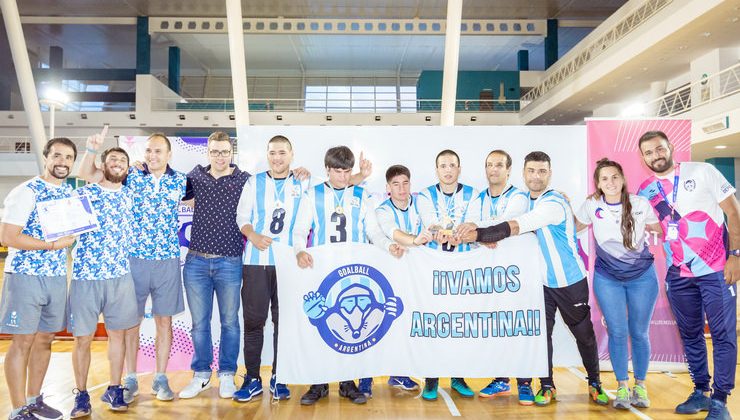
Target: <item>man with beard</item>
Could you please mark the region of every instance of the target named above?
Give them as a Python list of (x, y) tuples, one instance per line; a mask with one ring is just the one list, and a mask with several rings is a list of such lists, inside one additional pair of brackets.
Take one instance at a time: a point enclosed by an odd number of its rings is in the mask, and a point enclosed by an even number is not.
[[(134, 221), (133, 232), (136, 240), (131, 249), (130, 265), (137, 295), (139, 322), (144, 318), (147, 298), (151, 295), (152, 303), (151, 310), (156, 328), (156, 372), (152, 385), (152, 392), (159, 401), (170, 401), (174, 399), (166, 374), (172, 339), (172, 317), (184, 311), (184, 301), (180, 265), (180, 247), (178, 235), (179, 223), (179, 204), (186, 191), (186, 175), (173, 169), (168, 165), (172, 155), (170, 140), (163, 134), (155, 132), (147, 140), (143, 163), (140, 168), (130, 167), (125, 183), (132, 196)], [(138, 325), (126, 332), (126, 368), (128, 373), (124, 379), (124, 400), (130, 404), (138, 393), (137, 364), (140, 330)], [(103, 178), (103, 171), (95, 167), (94, 156), (102, 145), (107, 131), (107, 127), (100, 133), (87, 138), (87, 151), (83, 158), (80, 170), (80, 177), (90, 182), (96, 182)]]
[[(701, 162), (689, 162), (677, 163), (673, 161), (673, 146), (662, 131), (649, 131), (642, 135), (638, 143), (643, 161), (654, 174), (641, 184), (638, 193), (650, 201), (665, 233), (664, 243), (667, 259), (666, 290), (683, 344), (692, 380), (695, 388), (686, 401), (675, 407), (677, 414), (694, 414), (700, 411), (710, 411), (706, 419), (729, 419), (730, 415), (726, 406), (727, 397), (734, 386), (737, 359), (736, 310), (737, 282), (740, 278), (740, 212), (734, 188), (713, 165)], [(713, 392), (709, 398), (710, 385), (704, 329), (705, 316), (708, 322), (713, 344), (714, 375)]]
[(69, 417), (74, 418), (90, 415), (91, 407), (86, 385), (90, 363), (90, 348), (100, 315), (103, 315), (108, 338), (108, 355), (110, 371), (110, 384), (101, 399), (113, 411), (126, 411), (129, 405), (124, 401), (121, 383), (125, 352), (124, 339), (127, 330), (138, 325), (136, 295), (130, 271), (129, 253), (133, 240), (131, 228), (133, 222), (132, 209), (133, 204), (130, 193), (122, 183), (126, 177), (129, 165), (128, 154), (122, 149), (115, 147), (105, 151), (101, 156), (104, 180), (97, 184), (88, 184), (78, 189), (75, 193), (87, 196), (98, 218), (99, 230), (82, 234), (73, 251), (73, 274), (69, 295), (69, 329), (75, 338), (74, 350), (72, 358), (76, 385), (75, 405)]
[(66, 138), (55, 138), (48, 141), (43, 150), (44, 162), (44, 173), (14, 188), (5, 199), (4, 206), (5, 210), (0, 229), (0, 242), (8, 246), (9, 250), (4, 267), (2, 300), (0, 304), (0, 333), (12, 334), (12, 341), (4, 360), (4, 371), (12, 410), (9, 419), (62, 419), (62, 413), (44, 403), (41, 389), (51, 356), (51, 345), (55, 333), (64, 330), (67, 286), (67, 255), (65, 249), (75, 241), (73, 235), (48, 243), (44, 239), (37, 209), (37, 203), (71, 197), (72, 187), (63, 181), (69, 176), (77, 154), (75, 144)]
[[(557, 394), (553, 379), (552, 360), (553, 351), (552, 338), (556, 312), (559, 310), (564, 321), (575, 338), (587, 375), (591, 400), (600, 405), (607, 405), (609, 399), (601, 386), (597, 344), (590, 315), (589, 290), (585, 267), (578, 253), (576, 241), (576, 229), (573, 212), (566, 198), (548, 186), (552, 175), (550, 156), (543, 152), (535, 151), (525, 157), (523, 175), (528, 191), (529, 211), (511, 220), (488, 227), (459, 234), (464, 242), (495, 243), (510, 236), (536, 231), (541, 251), (547, 263), (547, 282), (544, 286), (544, 294), (547, 329), (548, 359), (548, 376), (540, 379), (541, 387), (534, 399), (535, 404), (541, 406), (549, 405), (555, 399)], [(519, 382), (531, 382), (531, 378), (519, 378)]]

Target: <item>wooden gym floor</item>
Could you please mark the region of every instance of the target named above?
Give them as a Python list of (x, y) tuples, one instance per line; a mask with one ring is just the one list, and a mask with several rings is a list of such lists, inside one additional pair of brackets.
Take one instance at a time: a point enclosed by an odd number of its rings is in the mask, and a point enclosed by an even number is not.
[[(277, 403), (271, 400), (268, 388), (270, 374), (269, 367), (262, 367), (262, 377), (265, 388), (263, 396), (247, 403), (239, 403), (218, 398), (217, 380), (214, 374), (214, 387), (193, 399), (159, 402), (149, 393), (153, 374), (141, 374), (139, 380), (140, 394), (126, 413), (112, 413), (100, 401), (108, 380), (107, 345), (106, 341), (95, 341), (93, 345), (91, 368), (88, 383), (93, 409), (92, 419), (136, 419), (140, 418), (191, 419), (262, 419), (266, 418), (287, 419), (394, 419), (447, 418), (459, 415), (469, 418), (498, 418), (615, 419), (703, 419), (707, 413), (682, 417), (673, 413), (674, 407), (685, 399), (692, 390), (692, 384), (688, 373), (671, 374), (656, 372), (649, 373), (647, 380), (652, 406), (648, 409), (616, 410), (610, 406), (599, 406), (589, 401), (583, 368), (556, 368), (555, 381), (558, 392), (558, 401), (547, 407), (524, 407), (518, 405), (515, 389), (511, 396), (488, 399), (466, 399), (450, 394), (449, 379), (441, 379), (440, 398), (434, 402), (422, 401), (418, 391), (408, 392), (393, 389), (386, 385), (387, 377), (374, 378), (373, 398), (363, 405), (356, 405), (338, 396), (338, 384), (330, 384), (330, 396), (313, 406), (306, 407), (299, 405), (300, 396), (307, 390), (307, 386), (290, 386), (292, 395), (290, 400)], [(67, 418), (73, 405), (74, 384), (71, 359), (72, 341), (54, 341), (51, 361), (42, 391), (46, 402), (64, 412)], [(171, 388), (177, 393), (189, 382), (192, 374), (188, 371), (168, 372)], [(0, 419), (11, 409), (4, 372), (0, 368)], [(617, 385), (612, 372), (602, 372), (603, 386), (613, 399)], [(740, 416), (740, 397), (730, 396), (729, 411), (736, 417)], [(469, 385), (476, 391), (484, 387), (491, 378), (467, 379)], [(4, 358), (11, 340), (0, 340), (0, 365), (4, 365)], [(245, 374), (242, 366), (238, 374)], [(0, 257), (0, 270), (4, 261)], [(709, 340), (710, 355), (712, 348)]]

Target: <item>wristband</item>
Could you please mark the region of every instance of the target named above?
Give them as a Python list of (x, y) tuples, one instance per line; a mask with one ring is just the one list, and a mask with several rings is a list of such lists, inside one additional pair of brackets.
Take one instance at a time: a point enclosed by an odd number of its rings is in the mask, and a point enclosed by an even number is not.
[(510, 236), (511, 234), (511, 229), (508, 222), (504, 222), (485, 228), (477, 228), (477, 242), (490, 243), (497, 242)]
[(728, 251), (730, 256), (740, 257), (740, 249), (733, 249)]
[(91, 149), (91, 148), (86, 146), (86, 152), (93, 154), (97, 154), (98, 153), (97, 150)]

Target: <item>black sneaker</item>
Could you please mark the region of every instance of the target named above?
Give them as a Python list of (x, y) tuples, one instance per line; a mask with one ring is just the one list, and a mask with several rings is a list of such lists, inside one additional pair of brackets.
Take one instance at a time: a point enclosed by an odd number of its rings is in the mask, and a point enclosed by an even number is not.
[(311, 385), (307, 392), (302, 396), (300, 401), (301, 405), (312, 405), (316, 403), (319, 399), (324, 398), (328, 396), (328, 384), (314, 384), (316, 385)]
[(363, 404), (367, 402), (367, 398), (357, 387), (354, 381), (344, 381), (340, 382), (339, 391), (339, 396), (348, 398), (352, 403), (359, 404)]

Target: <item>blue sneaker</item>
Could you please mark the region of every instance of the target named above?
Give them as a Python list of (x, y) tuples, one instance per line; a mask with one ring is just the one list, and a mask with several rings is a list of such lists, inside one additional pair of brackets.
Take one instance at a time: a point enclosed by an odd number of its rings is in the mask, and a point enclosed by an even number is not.
[(359, 381), (359, 391), (363, 393), (364, 394), (366, 398), (372, 398), (372, 390), (373, 378), (361, 378)]
[(160, 401), (172, 401), (174, 398), (174, 393), (169, 386), (168, 379), (165, 374), (155, 376), (152, 385), (152, 389), (151, 394), (156, 395), (156, 399)]
[(124, 391), (123, 394), (123, 398), (126, 404), (131, 404), (134, 400), (134, 399), (139, 393), (138, 381), (136, 377), (127, 375), (124, 379), (123, 387)]
[(458, 393), (461, 397), (468, 398), (473, 398), (475, 394), (474, 393), (467, 384), (463, 378), (451, 378), (451, 388)]
[(285, 400), (289, 399), (291, 395), (290, 391), (286, 385), (280, 383), (276, 383), (276, 376), (272, 375), (270, 382), (270, 391), (274, 400)]
[(433, 401), (437, 400), (438, 396), (438, 378), (427, 378), (425, 381), (424, 389), (422, 393), (422, 398), (427, 401)]
[(73, 389), (73, 394), (75, 394), (74, 406), (70, 414), (70, 418), (78, 418), (88, 416), (91, 414), (91, 406), (90, 399), (89, 395), (87, 391), (81, 391), (77, 389)]
[(721, 401), (715, 399), (711, 399), (711, 404), (710, 408), (709, 413), (705, 419), (708, 420), (731, 420), (731, 417), (726, 405), (726, 404)]
[(501, 380), (492, 380), (486, 387), (479, 391), (479, 396), (483, 398), (488, 398), (500, 396), (506, 396), (511, 394), (511, 389), (510, 384)]
[(108, 405), (109, 409), (113, 411), (127, 411), (128, 405), (124, 400), (123, 396), (124, 388), (119, 385), (108, 386), (105, 392), (101, 398), (102, 402)]
[(518, 385), (518, 389), (519, 405), (530, 406), (534, 404), (535, 396), (532, 388), (529, 383), (525, 383)]
[(391, 376), (388, 381), (388, 385), (392, 386), (392, 387), (404, 390), (409, 391), (417, 390), (419, 388), (419, 384), (406, 376)]
[(59, 420), (63, 419), (63, 413), (56, 409), (50, 406), (43, 401), (43, 396), (41, 393), (36, 399), (34, 403), (28, 405), (27, 407), (32, 413), (35, 418), (42, 420)]
[(695, 389), (689, 396), (686, 401), (680, 404), (675, 409), (676, 414), (695, 414), (701, 411), (709, 411), (712, 404), (711, 400), (708, 396), (704, 395), (702, 391), (697, 389)]
[(263, 393), (263, 389), (262, 385), (261, 378), (255, 378), (245, 375), (244, 380), (242, 384), (240, 389), (233, 394), (233, 400), (239, 402), (247, 402), (251, 400), (255, 397), (260, 395)]
[(15, 416), (10, 416), (9, 415), (8, 420), (37, 420), (37, 419), (31, 411), (28, 406), (23, 406)]

